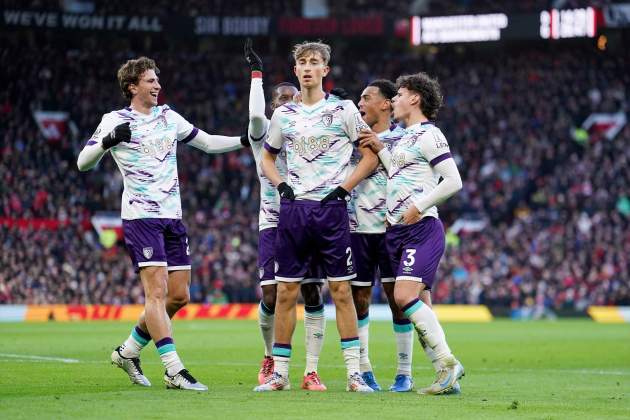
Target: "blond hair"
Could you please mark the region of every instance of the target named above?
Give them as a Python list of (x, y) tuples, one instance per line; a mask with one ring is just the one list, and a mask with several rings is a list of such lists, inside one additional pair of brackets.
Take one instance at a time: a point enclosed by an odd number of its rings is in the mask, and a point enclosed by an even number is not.
[(294, 46), (293, 49), (293, 55), (296, 62), (301, 58), (309, 54), (319, 54), (323, 61), (326, 66), (330, 60), (331, 52), (331, 47), (327, 44), (320, 41), (314, 42), (305, 41)]

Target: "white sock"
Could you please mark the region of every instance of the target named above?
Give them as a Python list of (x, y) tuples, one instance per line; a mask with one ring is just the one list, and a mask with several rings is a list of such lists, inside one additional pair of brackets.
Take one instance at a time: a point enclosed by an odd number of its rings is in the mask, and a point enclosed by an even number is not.
[(151, 339), (149, 335), (145, 332), (141, 330), (137, 325), (132, 330), (131, 334), (121, 346), (120, 351), (121, 355), (126, 358), (135, 358), (139, 357), (141, 351), (148, 343)]
[(279, 344), (275, 343), (272, 351), (274, 362), (274, 372), (279, 374), (288, 379), (289, 371), (289, 363), (292, 349), (290, 344)]
[(184, 367), (176, 351), (173, 341), (170, 337), (166, 337), (156, 343), (156, 346), (161, 360), (166, 369), (169, 376), (173, 376), (180, 372)]
[(403, 311), (408, 318), (414, 325), (419, 335), (426, 344), (433, 349), (435, 355), (435, 359), (439, 360), (452, 355), (451, 351), (446, 341), (444, 331), (439, 323), (435, 314), (430, 307), (422, 303), (419, 299), (418, 298), (406, 305)]
[(275, 320), (274, 312), (267, 308), (261, 300), (259, 307), (259, 325), (261, 333), (263, 338), (265, 349), (265, 356), (272, 356), (272, 349), (274, 333), (274, 318)]
[(436, 358), (435, 351), (425, 343), (423, 339), (419, 336), (419, 341), (424, 351), (426, 356), (433, 366), (435, 371), (438, 372), (440, 369), (440, 364), (438, 359)]
[(358, 337), (355, 337), (347, 339), (342, 339), (341, 344), (348, 377), (355, 373), (360, 373), (360, 343)]
[(311, 372), (317, 372), (319, 357), (323, 346), (326, 321), (324, 315), (323, 305), (319, 305), (314, 307), (306, 306), (304, 315), (305, 331), (306, 365), (304, 376)]
[(406, 375), (411, 376), (412, 371), (411, 366), (412, 366), (413, 344), (413, 326), (410, 321), (406, 319), (394, 320), (393, 325), (396, 339), (397, 357), (397, 375)]
[(372, 372), (372, 367), (369, 358), (369, 313), (365, 314), (366, 315), (359, 316), (358, 323), (358, 333), (360, 344), (360, 369), (361, 373), (368, 372)]

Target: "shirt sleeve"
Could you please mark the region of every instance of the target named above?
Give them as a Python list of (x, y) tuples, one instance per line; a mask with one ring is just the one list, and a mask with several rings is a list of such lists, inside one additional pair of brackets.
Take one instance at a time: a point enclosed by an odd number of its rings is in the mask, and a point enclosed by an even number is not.
[(420, 151), (424, 157), (429, 163), (431, 167), (435, 167), (439, 163), (447, 159), (452, 158), (449, 145), (443, 133), (436, 127), (425, 132), (419, 142)]
[(359, 111), (356, 107), (352, 101), (347, 100), (343, 102), (344, 109), (343, 112), (343, 122), (347, 136), (348, 136), (352, 143), (355, 143), (358, 139), (359, 132), (364, 129), (368, 129), (369, 131), (369, 127), (363, 120)]
[(187, 144), (210, 154), (223, 153), (236, 150), (243, 148), (240, 140), (240, 136), (233, 136), (211, 135), (200, 129), (195, 137), (195, 138), (188, 142)]
[(282, 106), (274, 111), (268, 130), (268, 137), (264, 145), (266, 150), (273, 154), (278, 154), (280, 151), (284, 142), (284, 139), (281, 132), (282, 116), (280, 115), (282, 108)]
[(110, 114), (105, 114), (97, 128), (80, 153), (77, 160), (77, 165), (79, 170), (84, 171), (91, 169), (98, 163), (106, 151), (103, 149), (102, 144), (103, 138), (106, 136), (118, 125), (119, 121)]
[(172, 118), (176, 124), (177, 140), (184, 143), (188, 143), (197, 136), (199, 130), (178, 113), (172, 110), (169, 110), (169, 118)]
[(266, 107), (264, 95), (262, 78), (258, 77), (253, 77), (251, 81), (249, 101), (249, 118), (248, 133), (250, 141), (259, 141), (263, 139), (267, 131), (268, 125), (268, 121), (265, 115), (265, 107)]

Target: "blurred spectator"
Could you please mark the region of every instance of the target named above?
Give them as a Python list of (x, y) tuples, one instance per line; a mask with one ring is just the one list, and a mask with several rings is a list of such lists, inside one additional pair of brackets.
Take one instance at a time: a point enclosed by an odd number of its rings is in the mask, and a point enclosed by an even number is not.
[[(356, 97), (367, 82), (378, 77), (392, 78), (421, 69), (440, 77), (446, 104), (437, 121), (451, 143), (464, 180), (464, 191), (439, 208), (448, 228), (458, 217), (467, 216), (488, 221), (483, 231), (454, 233), (439, 272), (439, 280), (433, 292), (437, 303), (480, 303), (513, 309), (528, 308), (539, 318), (559, 309), (584, 310), (589, 304), (630, 304), (630, 148), (630, 126), (623, 129), (613, 141), (592, 134), (586, 142), (576, 143), (570, 134), (591, 112), (614, 112), (628, 109), (629, 51), (615, 55), (590, 49), (586, 48), (518, 49), (492, 51), (489, 55), (447, 50), (418, 55), (409, 53), (355, 50), (342, 46), (334, 51), (330, 84), (344, 87)], [(68, 48), (56, 37), (1, 36), (0, 82), (5, 87), (0, 95), (0, 221), (46, 219), (63, 222), (57, 229), (27, 229), (0, 227), (0, 303), (142, 303), (142, 288), (121, 245), (103, 251), (88, 221), (95, 211), (119, 209), (122, 180), (114, 163), (108, 155), (90, 174), (76, 171), (76, 155), (105, 112), (125, 105), (114, 79), (117, 66), (138, 51), (84, 37), (81, 48)], [(259, 297), (256, 261), (259, 186), (249, 149), (213, 157), (182, 145), (178, 152), (184, 221), (188, 225), (193, 261), (192, 300), (197, 302), (256, 301)], [(211, 132), (238, 134), (247, 118), (248, 72), (240, 54), (215, 44), (209, 47), (161, 48), (149, 52), (161, 68), (162, 100), (195, 124)], [(78, 129), (78, 137), (67, 136), (60, 144), (46, 143), (33, 120), (32, 110), (66, 110)], [(266, 87), (290, 77), (288, 53), (265, 55)], [(98, 3), (101, 12), (114, 11), (122, 2)]]

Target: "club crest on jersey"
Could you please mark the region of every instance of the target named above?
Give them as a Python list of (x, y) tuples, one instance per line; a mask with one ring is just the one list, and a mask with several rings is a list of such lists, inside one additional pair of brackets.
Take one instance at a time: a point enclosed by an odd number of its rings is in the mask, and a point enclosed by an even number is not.
[(144, 248), (143, 249), (143, 254), (146, 259), (150, 259), (152, 257), (153, 253), (153, 248), (151, 247), (146, 247)]
[(333, 119), (333, 114), (331, 113), (326, 113), (322, 115), (322, 123), (325, 125), (323, 126), (329, 127), (332, 125)]

